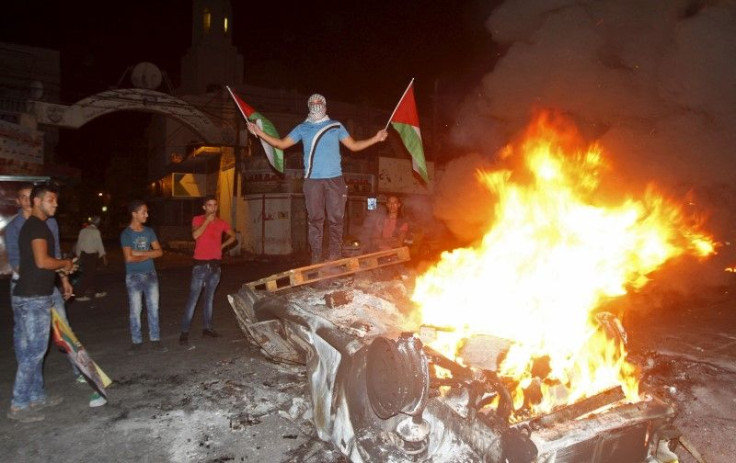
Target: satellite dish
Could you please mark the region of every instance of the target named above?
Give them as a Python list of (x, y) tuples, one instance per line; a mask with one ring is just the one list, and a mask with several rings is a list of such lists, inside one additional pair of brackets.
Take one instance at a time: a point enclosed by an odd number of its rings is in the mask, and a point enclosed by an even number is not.
[(162, 81), (162, 74), (157, 66), (149, 62), (141, 62), (134, 67), (131, 73), (131, 81), (136, 88), (154, 90), (159, 87)]

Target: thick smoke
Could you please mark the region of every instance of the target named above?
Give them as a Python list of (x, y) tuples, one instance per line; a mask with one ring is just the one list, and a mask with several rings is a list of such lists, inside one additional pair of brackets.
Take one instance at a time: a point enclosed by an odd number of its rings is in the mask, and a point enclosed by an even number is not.
[(736, 15), (733, 1), (726, 4), (695, 2), (650, 2), (612, 0), (591, 2), (545, 2), (521, 1), (504, 3), (486, 23), (494, 38), (509, 48), (495, 70), (483, 80), (483, 89), (488, 98), (488, 115), (514, 126), (528, 118), (530, 106), (555, 107), (572, 115), (583, 124), (599, 128), (602, 142), (621, 172), (635, 180), (656, 179), (669, 184), (688, 183), (699, 185), (733, 181), (736, 159), (733, 155), (736, 138)]
[(434, 199), (434, 215), (445, 223), (449, 230), (462, 242), (467, 243), (472, 242), (487, 231), (492, 221), (493, 205), (492, 199), (486, 190), (479, 195), (480, 186), (475, 176), (478, 169), (491, 169), (489, 158), (474, 153), (449, 162), (435, 192)]
[[(486, 22), (487, 28), (505, 53), (461, 109), (453, 138), (489, 156), (527, 124), (534, 108), (554, 108), (573, 118), (586, 138), (599, 140), (616, 173), (615, 183), (637, 185), (654, 182), (669, 194), (710, 215), (709, 229), (723, 242), (736, 239), (736, 89), (736, 2), (725, 0), (674, 0), (668, 1), (614, 0), (509, 0), (500, 5)], [(475, 179), (458, 180), (458, 176), (468, 175), (467, 163), (458, 161), (448, 166), (445, 178), (463, 187), (462, 194), (467, 195), (467, 183)], [(449, 183), (442, 180), (437, 192), (451, 197), (456, 195)], [(724, 248), (721, 252), (736, 262), (736, 253)], [(442, 206), (442, 216), (449, 221), (458, 220), (447, 216), (448, 207)], [(447, 196), (436, 199), (439, 205), (448, 202)], [(468, 211), (458, 207), (458, 217)], [(484, 194), (482, 186), (478, 185), (478, 194)], [(470, 162), (479, 163), (474, 154)]]

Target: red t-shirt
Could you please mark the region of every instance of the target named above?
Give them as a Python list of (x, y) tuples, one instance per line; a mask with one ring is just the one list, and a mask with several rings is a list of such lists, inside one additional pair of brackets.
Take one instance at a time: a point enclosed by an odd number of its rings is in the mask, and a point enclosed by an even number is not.
[[(222, 219), (216, 217), (205, 229), (201, 236), (196, 241), (193, 259), (200, 260), (204, 260), (221, 259), (222, 255), (222, 234), (231, 229), (230, 225)], [(192, 225), (193, 229), (198, 228), (205, 220), (205, 215), (199, 215), (192, 218)]]

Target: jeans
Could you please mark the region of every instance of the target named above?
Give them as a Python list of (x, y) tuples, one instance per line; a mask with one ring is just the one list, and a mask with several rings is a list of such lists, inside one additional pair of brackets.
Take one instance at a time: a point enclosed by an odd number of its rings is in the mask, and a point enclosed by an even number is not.
[(160, 337), (159, 328), (159, 286), (156, 271), (144, 273), (132, 273), (126, 275), (126, 285), (129, 299), (131, 339), (134, 344), (138, 344), (142, 343), (141, 326), (142, 296), (146, 297), (145, 298), (149, 331), (149, 339), (152, 341), (158, 341)]
[[(54, 287), (53, 292), (51, 296), (52, 302), (50, 306), (53, 306), (56, 310), (59, 316), (67, 325), (71, 327), (71, 326), (68, 320), (65, 308), (65, 302), (61, 293), (58, 288), (59, 287)], [(79, 371), (71, 358), (69, 358), (72, 368), (72, 372), (75, 377), (79, 375)], [(14, 288), (18, 279), (14, 277), (10, 281), (10, 293), (12, 297)]]
[(213, 300), (215, 291), (220, 281), (221, 273), (219, 262), (215, 263), (198, 263), (193, 266), (189, 296), (182, 321), (181, 330), (182, 333), (188, 333), (196, 306), (199, 297), (203, 288), (205, 289), (204, 310), (204, 329), (212, 329)]
[(31, 402), (40, 402), (46, 399), (43, 383), (43, 360), (49, 345), (49, 339), (51, 319), (50, 308), (52, 304), (52, 296), (44, 296), (28, 297), (12, 296), (12, 304), (14, 316), (14, 347), (18, 366), (13, 391), (12, 406), (20, 408), (27, 408)]
[(323, 231), (326, 217), (328, 232), (328, 260), (334, 260), (342, 257), (343, 236), (343, 222), (347, 197), (347, 187), (342, 176), (328, 179), (305, 179), (303, 189), (308, 219), (308, 240), (311, 250), (311, 263), (317, 263), (323, 261)]

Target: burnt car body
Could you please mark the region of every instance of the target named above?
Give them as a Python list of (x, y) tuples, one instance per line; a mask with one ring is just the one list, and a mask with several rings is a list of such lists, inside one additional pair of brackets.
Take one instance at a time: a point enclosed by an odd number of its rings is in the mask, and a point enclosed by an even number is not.
[(492, 369), (461, 365), (426, 346), (418, 333), (403, 331), (408, 312), (400, 309), (407, 304), (411, 276), (394, 269), (381, 269), (333, 280), (331, 285), (317, 289), (303, 285), (272, 292), (246, 284), (236, 293), (228, 296), (242, 330), (269, 357), (277, 361), (306, 365), (315, 428), (320, 439), (330, 442), (353, 462), (391, 462), (395, 461), (549, 463), (657, 462), (658, 451), (676, 431), (670, 426), (676, 412), (671, 405), (646, 392), (635, 404), (626, 402), (620, 388), (612, 389), (540, 416), (520, 416), (513, 413), (508, 383)]

